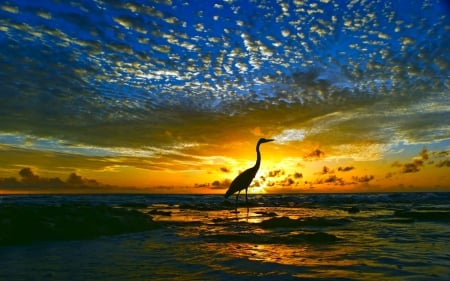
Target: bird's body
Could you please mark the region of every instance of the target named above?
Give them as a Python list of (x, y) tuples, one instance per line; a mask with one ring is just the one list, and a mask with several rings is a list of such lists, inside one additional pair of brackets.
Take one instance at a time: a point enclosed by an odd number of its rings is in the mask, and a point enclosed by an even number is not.
[(237, 192), (236, 197), (236, 205), (237, 203), (238, 197), (241, 191), (245, 189), (246, 193), (246, 202), (248, 201), (247, 194), (248, 188), (256, 174), (260, 166), (261, 160), (261, 155), (259, 150), (259, 146), (263, 143), (273, 141), (273, 139), (260, 138), (256, 146), (257, 158), (256, 162), (254, 166), (246, 170), (237, 176), (232, 182), (230, 186), (225, 194), (225, 198), (227, 198), (233, 194)]

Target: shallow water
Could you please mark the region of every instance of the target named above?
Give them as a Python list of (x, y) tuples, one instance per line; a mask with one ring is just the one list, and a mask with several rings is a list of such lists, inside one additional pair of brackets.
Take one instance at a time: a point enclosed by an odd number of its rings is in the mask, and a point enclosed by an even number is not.
[(149, 215), (162, 226), (156, 229), (142, 232), (100, 237), (92, 240), (40, 241), (23, 245), (8, 245), (0, 247), (0, 280), (252, 280), (256, 277), (265, 280), (447, 280), (450, 276), (450, 193), (411, 193), (407, 194), (353, 194), (321, 195), (251, 195), (248, 208), (240, 204), (235, 212), (233, 202), (225, 201), (222, 196), (154, 195), (12, 196), (2, 197), (0, 206), (8, 204), (22, 205), (100, 204), (129, 209), (135, 209)]

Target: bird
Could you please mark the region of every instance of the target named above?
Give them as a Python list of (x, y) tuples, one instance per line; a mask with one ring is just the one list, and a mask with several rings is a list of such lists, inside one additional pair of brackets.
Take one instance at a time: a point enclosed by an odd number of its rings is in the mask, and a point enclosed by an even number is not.
[(254, 166), (246, 170), (237, 176), (231, 183), (229, 187), (224, 196), (227, 198), (233, 194), (237, 192), (236, 197), (236, 205), (237, 207), (238, 197), (241, 191), (245, 189), (246, 193), (246, 203), (248, 203), (248, 199), (247, 194), (248, 188), (256, 174), (260, 166), (261, 160), (261, 154), (259, 148), (261, 144), (269, 142), (274, 141), (274, 139), (270, 139), (260, 138), (257, 143), (256, 148), (257, 157), (256, 162)]

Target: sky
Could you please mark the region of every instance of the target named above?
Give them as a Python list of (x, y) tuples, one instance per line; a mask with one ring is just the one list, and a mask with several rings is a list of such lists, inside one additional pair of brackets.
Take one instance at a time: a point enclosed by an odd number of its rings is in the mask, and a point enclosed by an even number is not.
[(255, 145), (260, 137), (275, 138), (274, 142), (261, 144), (262, 164), (248, 193), (450, 191), (450, 6), (447, 1), (323, 0), (312, 1), (164, 0), (160, 1), (114, 0), (33, 1), (5, 0), (0, 6), (0, 193), (131, 192), (167, 193), (224, 193), (235, 176), (253, 165), (256, 159)]

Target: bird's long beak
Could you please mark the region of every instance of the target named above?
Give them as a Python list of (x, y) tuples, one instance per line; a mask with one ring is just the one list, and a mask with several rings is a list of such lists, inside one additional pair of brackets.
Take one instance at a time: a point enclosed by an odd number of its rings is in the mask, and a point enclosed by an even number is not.
[(267, 142), (275, 141), (275, 139), (266, 139)]

